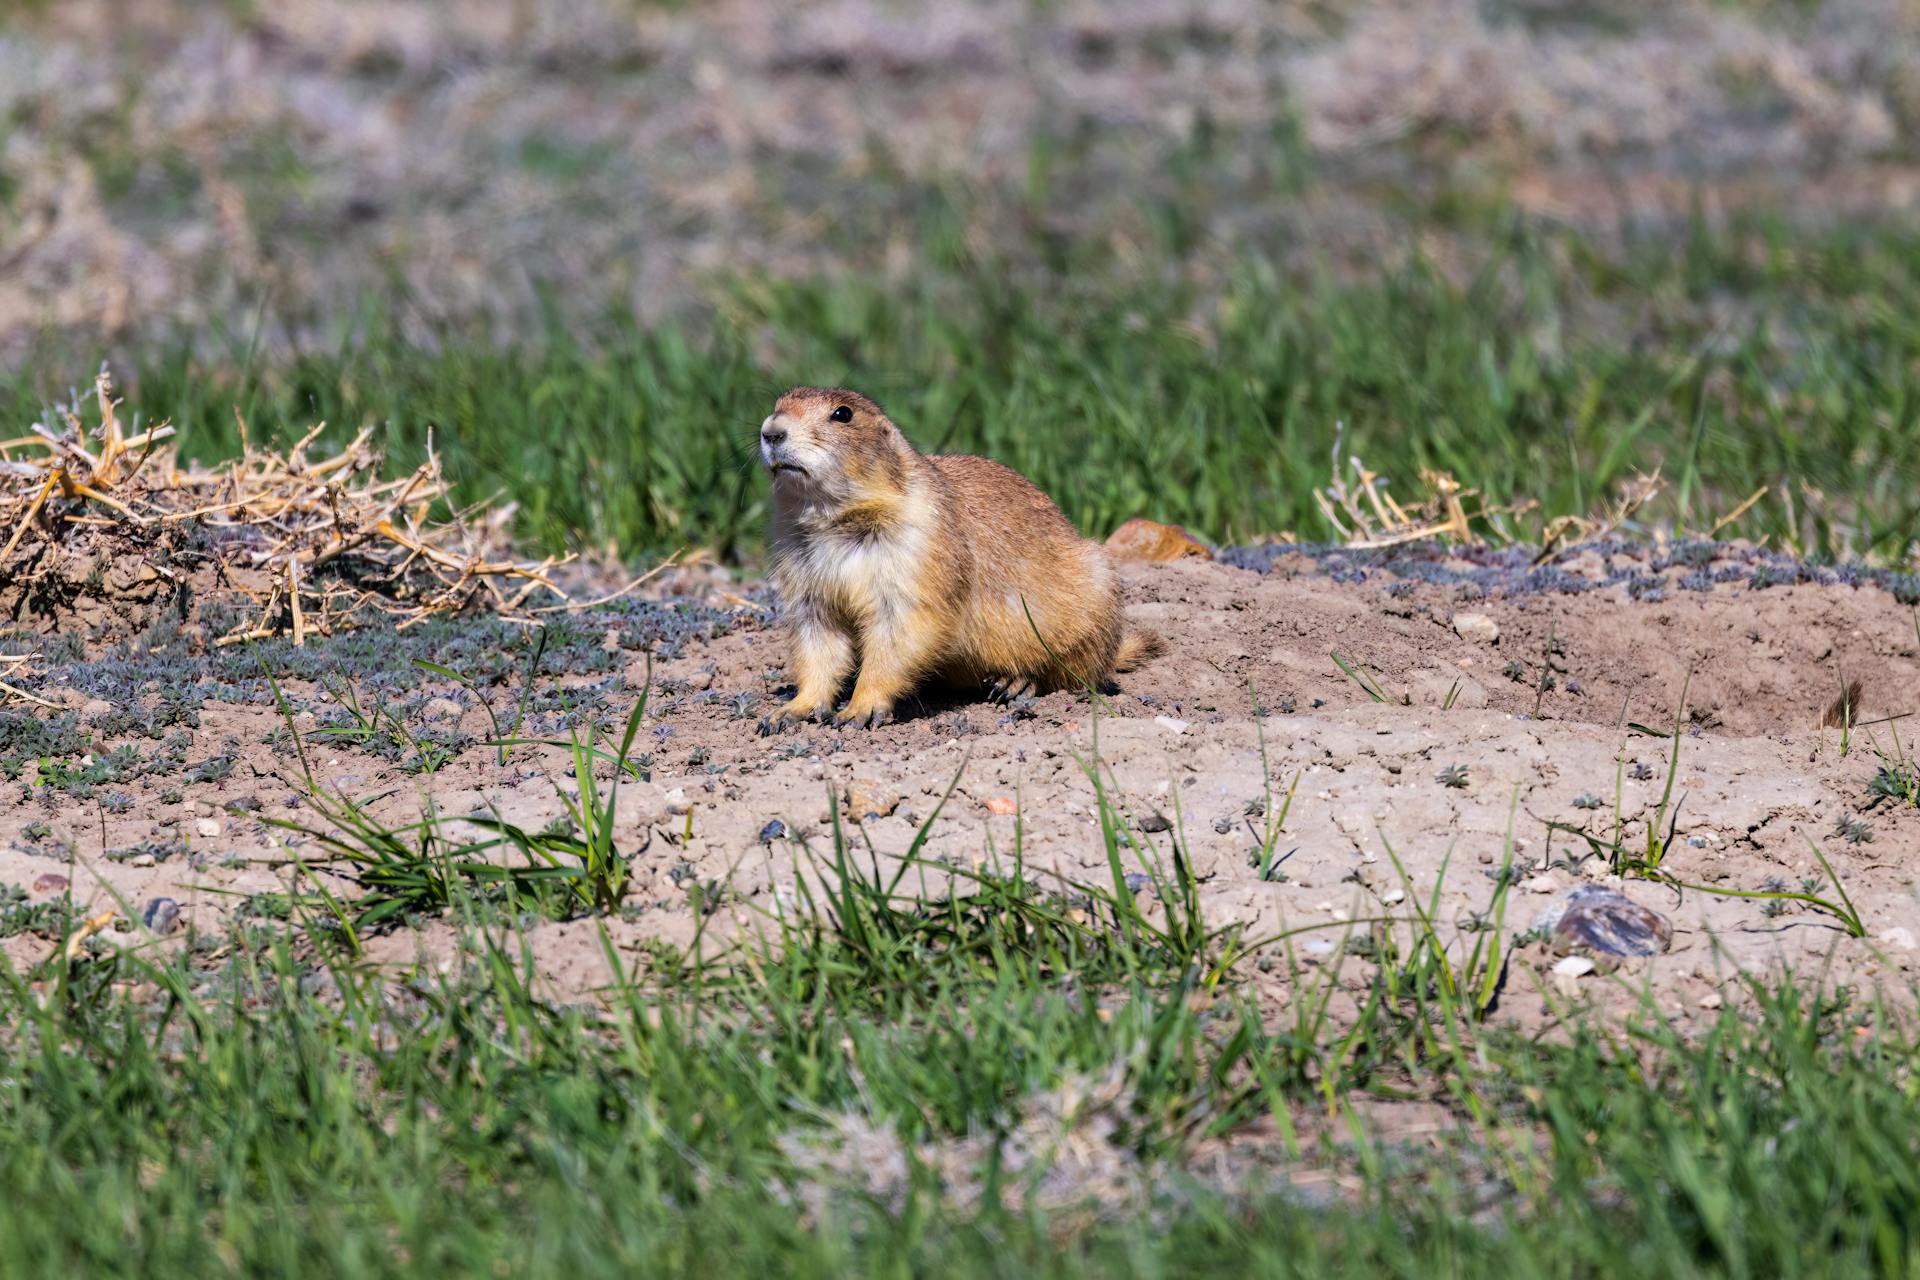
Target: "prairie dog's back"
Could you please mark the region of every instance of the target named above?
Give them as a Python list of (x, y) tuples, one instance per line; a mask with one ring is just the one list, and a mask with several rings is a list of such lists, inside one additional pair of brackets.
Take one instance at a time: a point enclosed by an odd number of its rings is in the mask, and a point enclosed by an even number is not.
[(1050, 498), (1022, 475), (998, 462), (969, 455), (922, 455), (945, 482), (946, 491), (958, 515), (973, 528), (976, 559), (991, 563), (1030, 554), (1037, 548), (1056, 542), (1075, 544), (1083, 539)]
[[(962, 668), (1035, 670), (1054, 666), (1033, 635), (1036, 625), (1054, 653), (1076, 669), (1105, 675), (1120, 639), (1120, 617), (1111, 568), (1103, 548), (1082, 537), (1046, 494), (1017, 472), (995, 461), (967, 455), (928, 455), (924, 459), (941, 478), (950, 526), (944, 535), (965, 542), (971, 553), (970, 606), (958, 629), (957, 665)], [(1058, 682), (1071, 682), (1062, 672)]]

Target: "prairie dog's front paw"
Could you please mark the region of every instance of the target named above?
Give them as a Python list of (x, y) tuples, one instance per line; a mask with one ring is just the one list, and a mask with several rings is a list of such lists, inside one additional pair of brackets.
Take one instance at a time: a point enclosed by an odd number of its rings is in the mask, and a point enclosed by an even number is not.
[(810, 699), (804, 696), (797, 696), (782, 707), (778, 715), (778, 721), (783, 725), (796, 723), (808, 719), (824, 723), (833, 709), (831, 701), (823, 701)]
[(892, 706), (878, 703), (863, 704), (857, 699), (836, 715), (835, 722), (838, 726), (851, 727), (876, 728), (893, 720)]

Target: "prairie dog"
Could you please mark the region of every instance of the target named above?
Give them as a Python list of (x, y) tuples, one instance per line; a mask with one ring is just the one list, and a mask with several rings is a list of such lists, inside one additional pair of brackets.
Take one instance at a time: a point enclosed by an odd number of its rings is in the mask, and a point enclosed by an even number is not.
[(797, 387), (782, 395), (760, 429), (760, 454), (771, 475), (773, 505), (769, 566), (791, 634), (791, 672), (798, 689), (780, 717), (823, 719), (834, 711), (840, 688), (858, 667), (850, 700), (836, 715), (838, 723), (874, 726), (891, 720), (898, 700), (925, 680), (987, 685), (999, 699), (1090, 683), (1097, 687), (1162, 651), (1159, 638), (1124, 625), (1116, 575), (1102, 545), (1081, 537), (1050, 499), (1017, 472), (985, 458), (919, 454), (875, 402), (850, 390)]

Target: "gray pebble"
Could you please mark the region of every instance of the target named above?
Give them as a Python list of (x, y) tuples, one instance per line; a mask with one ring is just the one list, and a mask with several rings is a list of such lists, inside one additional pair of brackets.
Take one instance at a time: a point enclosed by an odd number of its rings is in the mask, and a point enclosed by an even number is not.
[(148, 929), (158, 935), (167, 935), (179, 924), (181, 912), (178, 905), (172, 898), (160, 897), (150, 900), (145, 906), (142, 916), (143, 922)]

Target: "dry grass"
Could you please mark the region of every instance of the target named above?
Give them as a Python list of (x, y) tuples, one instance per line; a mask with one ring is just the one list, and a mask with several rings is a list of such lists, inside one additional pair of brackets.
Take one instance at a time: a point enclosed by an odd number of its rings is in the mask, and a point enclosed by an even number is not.
[[(1410, 507), (1401, 505), (1388, 490), (1388, 478), (1366, 467), (1359, 458), (1344, 454), (1344, 434), (1335, 441), (1329, 485), (1312, 494), (1323, 515), (1345, 545), (1356, 548), (1383, 548), (1436, 539), (1471, 545), (1483, 541), (1480, 529), (1502, 543), (1517, 541), (1521, 536), (1507, 526), (1506, 519), (1537, 509), (1540, 504), (1530, 499), (1507, 505), (1488, 505), (1476, 489), (1463, 487), (1453, 475), (1427, 468), (1419, 471), (1423, 497)], [(1343, 460), (1354, 474), (1350, 482), (1344, 474)]]
[(383, 479), (382, 454), (364, 428), (341, 451), (319, 460), (307, 454), (326, 429), (319, 423), (284, 453), (254, 446), (242, 421), (243, 454), (216, 468), (180, 463), (173, 428), (165, 423), (129, 435), (122, 423), (109, 374), (103, 367), (94, 384), (98, 424), (85, 426), (75, 408), (62, 408), (57, 424), (35, 423), (27, 435), (0, 443), (0, 527), (9, 531), (0, 558), (0, 574), (16, 586), (61, 573), (65, 562), (107, 540), (116, 557), (136, 559), (139, 579), (178, 583), (177, 533), (198, 530), (219, 581), (251, 601), (252, 619), (214, 641), (226, 645), (288, 632), (297, 646), (310, 634), (329, 634), (378, 615), (404, 629), (433, 616), (475, 608), (522, 620), (576, 606), (550, 575), (573, 556), (518, 561), (505, 549), (512, 505), (455, 506), (430, 440), (425, 461), (405, 476)]

